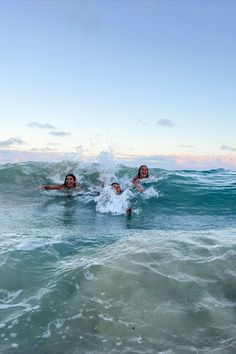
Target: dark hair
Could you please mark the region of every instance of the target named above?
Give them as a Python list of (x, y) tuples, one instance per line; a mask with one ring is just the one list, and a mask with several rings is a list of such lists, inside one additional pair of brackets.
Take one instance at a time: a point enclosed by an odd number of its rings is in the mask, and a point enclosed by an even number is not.
[(121, 195), (122, 191), (119, 183), (118, 182), (115, 182), (111, 183), (112, 188), (114, 185), (118, 185), (120, 188), (120, 193)]
[(119, 186), (121, 185), (117, 182), (113, 182), (112, 184), (111, 182), (111, 186), (115, 185), (119, 185)]
[(74, 187), (76, 187), (76, 176), (73, 174), (67, 174), (65, 177), (64, 184), (62, 185), (66, 186), (66, 181), (67, 177), (71, 176), (73, 178), (74, 182)]
[(149, 176), (149, 170), (147, 166), (145, 165), (141, 165), (138, 170), (138, 173), (136, 177), (138, 179), (140, 179), (140, 172), (142, 167), (146, 167), (147, 169), (147, 174), (146, 178), (150, 177)]

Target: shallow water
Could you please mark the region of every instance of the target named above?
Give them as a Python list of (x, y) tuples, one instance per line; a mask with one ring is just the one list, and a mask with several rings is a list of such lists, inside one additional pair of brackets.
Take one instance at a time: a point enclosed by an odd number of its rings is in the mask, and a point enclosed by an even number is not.
[[(220, 170), (198, 172), (194, 171), (177, 171), (151, 170), (151, 179), (144, 184), (145, 194), (136, 193), (132, 188), (129, 181), (136, 171), (123, 165), (104, 172), (101, 166), (94, 165), (84, 166), (73, 162), (57, 164), (26, 163), (1, 166), (0, 171), (0, 324), (1, 353), (69, 354), (90, 353), (236, 353), (236, 271), (235, 172)], [(102, 193), (101, 180), (105, 180), (107, 185), (116, 178), (125, 190), (129, 190), (127, 201), (133, 208), (132, 216), (127, 216), (121, 209), (120, 199), (110, 201), (112, 205), (111, 211), (98, 201), (95, 195)], [(35, 187), (43, 183), (61, 182), (65, 172), (76, 172), (85, 194), (39, 192)]]

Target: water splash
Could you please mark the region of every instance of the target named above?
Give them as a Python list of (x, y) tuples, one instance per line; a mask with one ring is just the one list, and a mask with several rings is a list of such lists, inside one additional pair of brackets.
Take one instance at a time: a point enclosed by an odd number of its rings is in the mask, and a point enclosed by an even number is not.
[(106, 186), (101, 193), (100, 196), (96, 197), (95, 202), (96, 200), (96, 211), (103, 213), (110, 213), (113, 215), (120, 215), (125, 214), (127, 210), (130, 206), (130, 200), (133, 195), (131, 191), (130, 190), (126, 190), (122, 192), (123, 193), (117, 195), (114, 191), (111, 186)]

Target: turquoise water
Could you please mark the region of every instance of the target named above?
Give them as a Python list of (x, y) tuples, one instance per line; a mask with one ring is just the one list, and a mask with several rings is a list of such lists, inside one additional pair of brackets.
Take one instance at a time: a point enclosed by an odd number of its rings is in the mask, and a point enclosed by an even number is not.
[[(126, 166), (87, 164), (80, 162), (64, 162), (60, 163), (37, 163), (0, 165), (0, 333), (0, 353), (45, 354), (116, 353), (235, 353), (236, 349), (236, 193), (235, 172), (223, 170), (200, 171), (168, 171), (157, 169), (150, 169), (151, 178), (143, 185), (146, 191), (142, 194), (131, 189), (130, 180), (137, 170)], [(35, 188), (42, 183), (62, 182), (67, 172), (75, 172), (84, 193), (40, 192)], [(116, 180), (120, 182), (124, 191), (123, 200), (113, 197), (107, 185)], [(123, 206), (130, 205), (133, 211), (128, 217)]]

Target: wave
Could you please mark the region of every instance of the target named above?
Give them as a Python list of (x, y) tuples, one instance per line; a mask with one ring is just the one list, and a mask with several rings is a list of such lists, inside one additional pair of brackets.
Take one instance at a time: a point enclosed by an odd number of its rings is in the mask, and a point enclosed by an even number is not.
[[(24, 191), (34, 191), (36, 194), (36, 187), (43, 184), (60, 183), (64, 182), (64, 176), (68, 173), (74, 173), (77, 177), (77, 181), (81, 186), (83, 193), (75, 193), (75, 196), (86, 202), (94, 201), (96, 204), (96, 210), (102, 213), (120, 214), (124, 213), (125, 208), (132, 204), (133, 210), (137, 212), (141, 209), (145, 213), (150, 214), (157, 213), (173, 213), (181, 215), (195, 214), (220, 215), (226, 215), (235, 214), (236, 210), (236, 205), (235, 201), (236, 193), (236, 172), (222, 169), (218, 169), (203, 171), (188, 170), (176, 171), (171, 171), (155, 168), (150, 168), (150, 178), (142, 182), (144, 189), (144, 193), (140, 193), (135, 190), (131, 183), (131, 179), (137, 174), (137, 168), (130, 167), (113, 163), (88, 163), (77, 161), (63, 161), (59, 163), (32, 162), (8, 164), (0, 166), (0, 190), (16, 191), (20, 189)], [(119, 182), (124, 192), (122, 198), (112, 197), (106, 189), (112, 182)], [(51, 191), (44, 194), (52, 197), (65, 196), (65, 194)]]
[[(0, 292), (2, 316), (0, 325), (2, 337), (1, 353), (14, 353), (14, 347), (19, 346), (17, 353), (72, 353), (188, 353), (197, 352), (234, 353), (235, 343), (235, 280), (236, 230), (183, 232), (157, 231), (127, 231), (108, 235), (95, 233), (88, 234), (78, 233), (74, 236), (70, 229), (65, 237), (63, 230), (59, 238), (52, 230), (40, 239), (37, 230), (32, 239), (28, 240), (32, 247), (6, 247), (4, 256), (6, 263), (0, 270), (1, 287)], [(117, 242), (108, 242), (110, 237), (115, 237)]]

